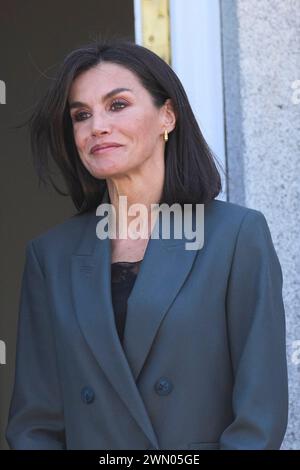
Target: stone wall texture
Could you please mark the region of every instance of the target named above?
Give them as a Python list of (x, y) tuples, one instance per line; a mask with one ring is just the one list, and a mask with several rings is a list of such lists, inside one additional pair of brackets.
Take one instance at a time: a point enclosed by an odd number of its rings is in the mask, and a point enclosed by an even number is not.
[(222, 37), (224, 73), (224, 94), (226, 125), (226, 140), (228, 179), (228, 197), (229, 201), (262, 211), (267, 219), (277, 253), (281, 263), (284, 279), (283, 294), (286, 313), (287, 339), (287, 351), (289, 371), (290, 405), (288, 427), (282, 449), (300, 449), (300, 0), (221, 0)]

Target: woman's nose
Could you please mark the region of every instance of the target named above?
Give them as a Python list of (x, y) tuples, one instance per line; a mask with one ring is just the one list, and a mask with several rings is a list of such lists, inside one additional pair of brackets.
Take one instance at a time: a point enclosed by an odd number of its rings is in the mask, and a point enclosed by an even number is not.
[(111, 132), (111, 125), (109, 122), (109, 120), (102, 115), (96, 115), (98, 116), (93, 116), (91, 120), (91, 125), (92, 133), (93, 135), (106, 134)]

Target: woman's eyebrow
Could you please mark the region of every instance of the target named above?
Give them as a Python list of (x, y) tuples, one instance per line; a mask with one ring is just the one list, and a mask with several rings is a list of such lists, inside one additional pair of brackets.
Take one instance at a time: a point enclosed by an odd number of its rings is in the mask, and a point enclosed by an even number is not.
[[(126, 91), (132, 92), (134, 91), (128, 88), (120, 87), (112, 90), (102, 97), (102, 101), (104, 101), (121, 92)], [(87, 104), (79, 101), (74, 101), (69, 105), (69, 109), (72, 109), (84, 106), (88, 106)]]

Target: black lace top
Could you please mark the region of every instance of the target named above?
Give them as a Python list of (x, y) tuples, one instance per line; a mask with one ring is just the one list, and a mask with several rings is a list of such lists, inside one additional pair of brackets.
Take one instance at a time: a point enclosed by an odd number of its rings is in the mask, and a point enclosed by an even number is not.
[(123, 341), (123, 337), (126, 317), (127, 305), (127, 301), (135, 282), (139, 267), (142, 260), (132, 262), (115, 262), (111, 264), (111, 282), (112, 302), (114, 310), (116, 327), (121, 341)]

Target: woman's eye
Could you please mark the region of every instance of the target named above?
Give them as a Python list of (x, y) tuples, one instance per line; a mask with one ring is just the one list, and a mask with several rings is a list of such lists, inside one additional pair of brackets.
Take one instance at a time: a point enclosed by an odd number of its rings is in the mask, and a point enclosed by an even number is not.
[[(128, 105), (124, 102), (119, 100), (114, 100), (111, 105), (111, 109), (114, 111), (118, 111), (126, 107)], [(75, 114), (73, 118), (75, 122), (82, 121), (87, 119), (88, 118), (84, 117), (90, 113), (86, 112), (82, 111), (83, 112), (77, 112), (79, 113)]]
[(84, 112), (80, 112), (74, 115), (74, 121), (81, 121), (85, 119), (84, 116), (85, 115), (90, 113)]
[(124, 108), (125, 106), (126, 108), (126, 103), (122, 101), (118, 100), (112, 102), (111, 108), (115, 108), (112, 110), (119, 110)]

